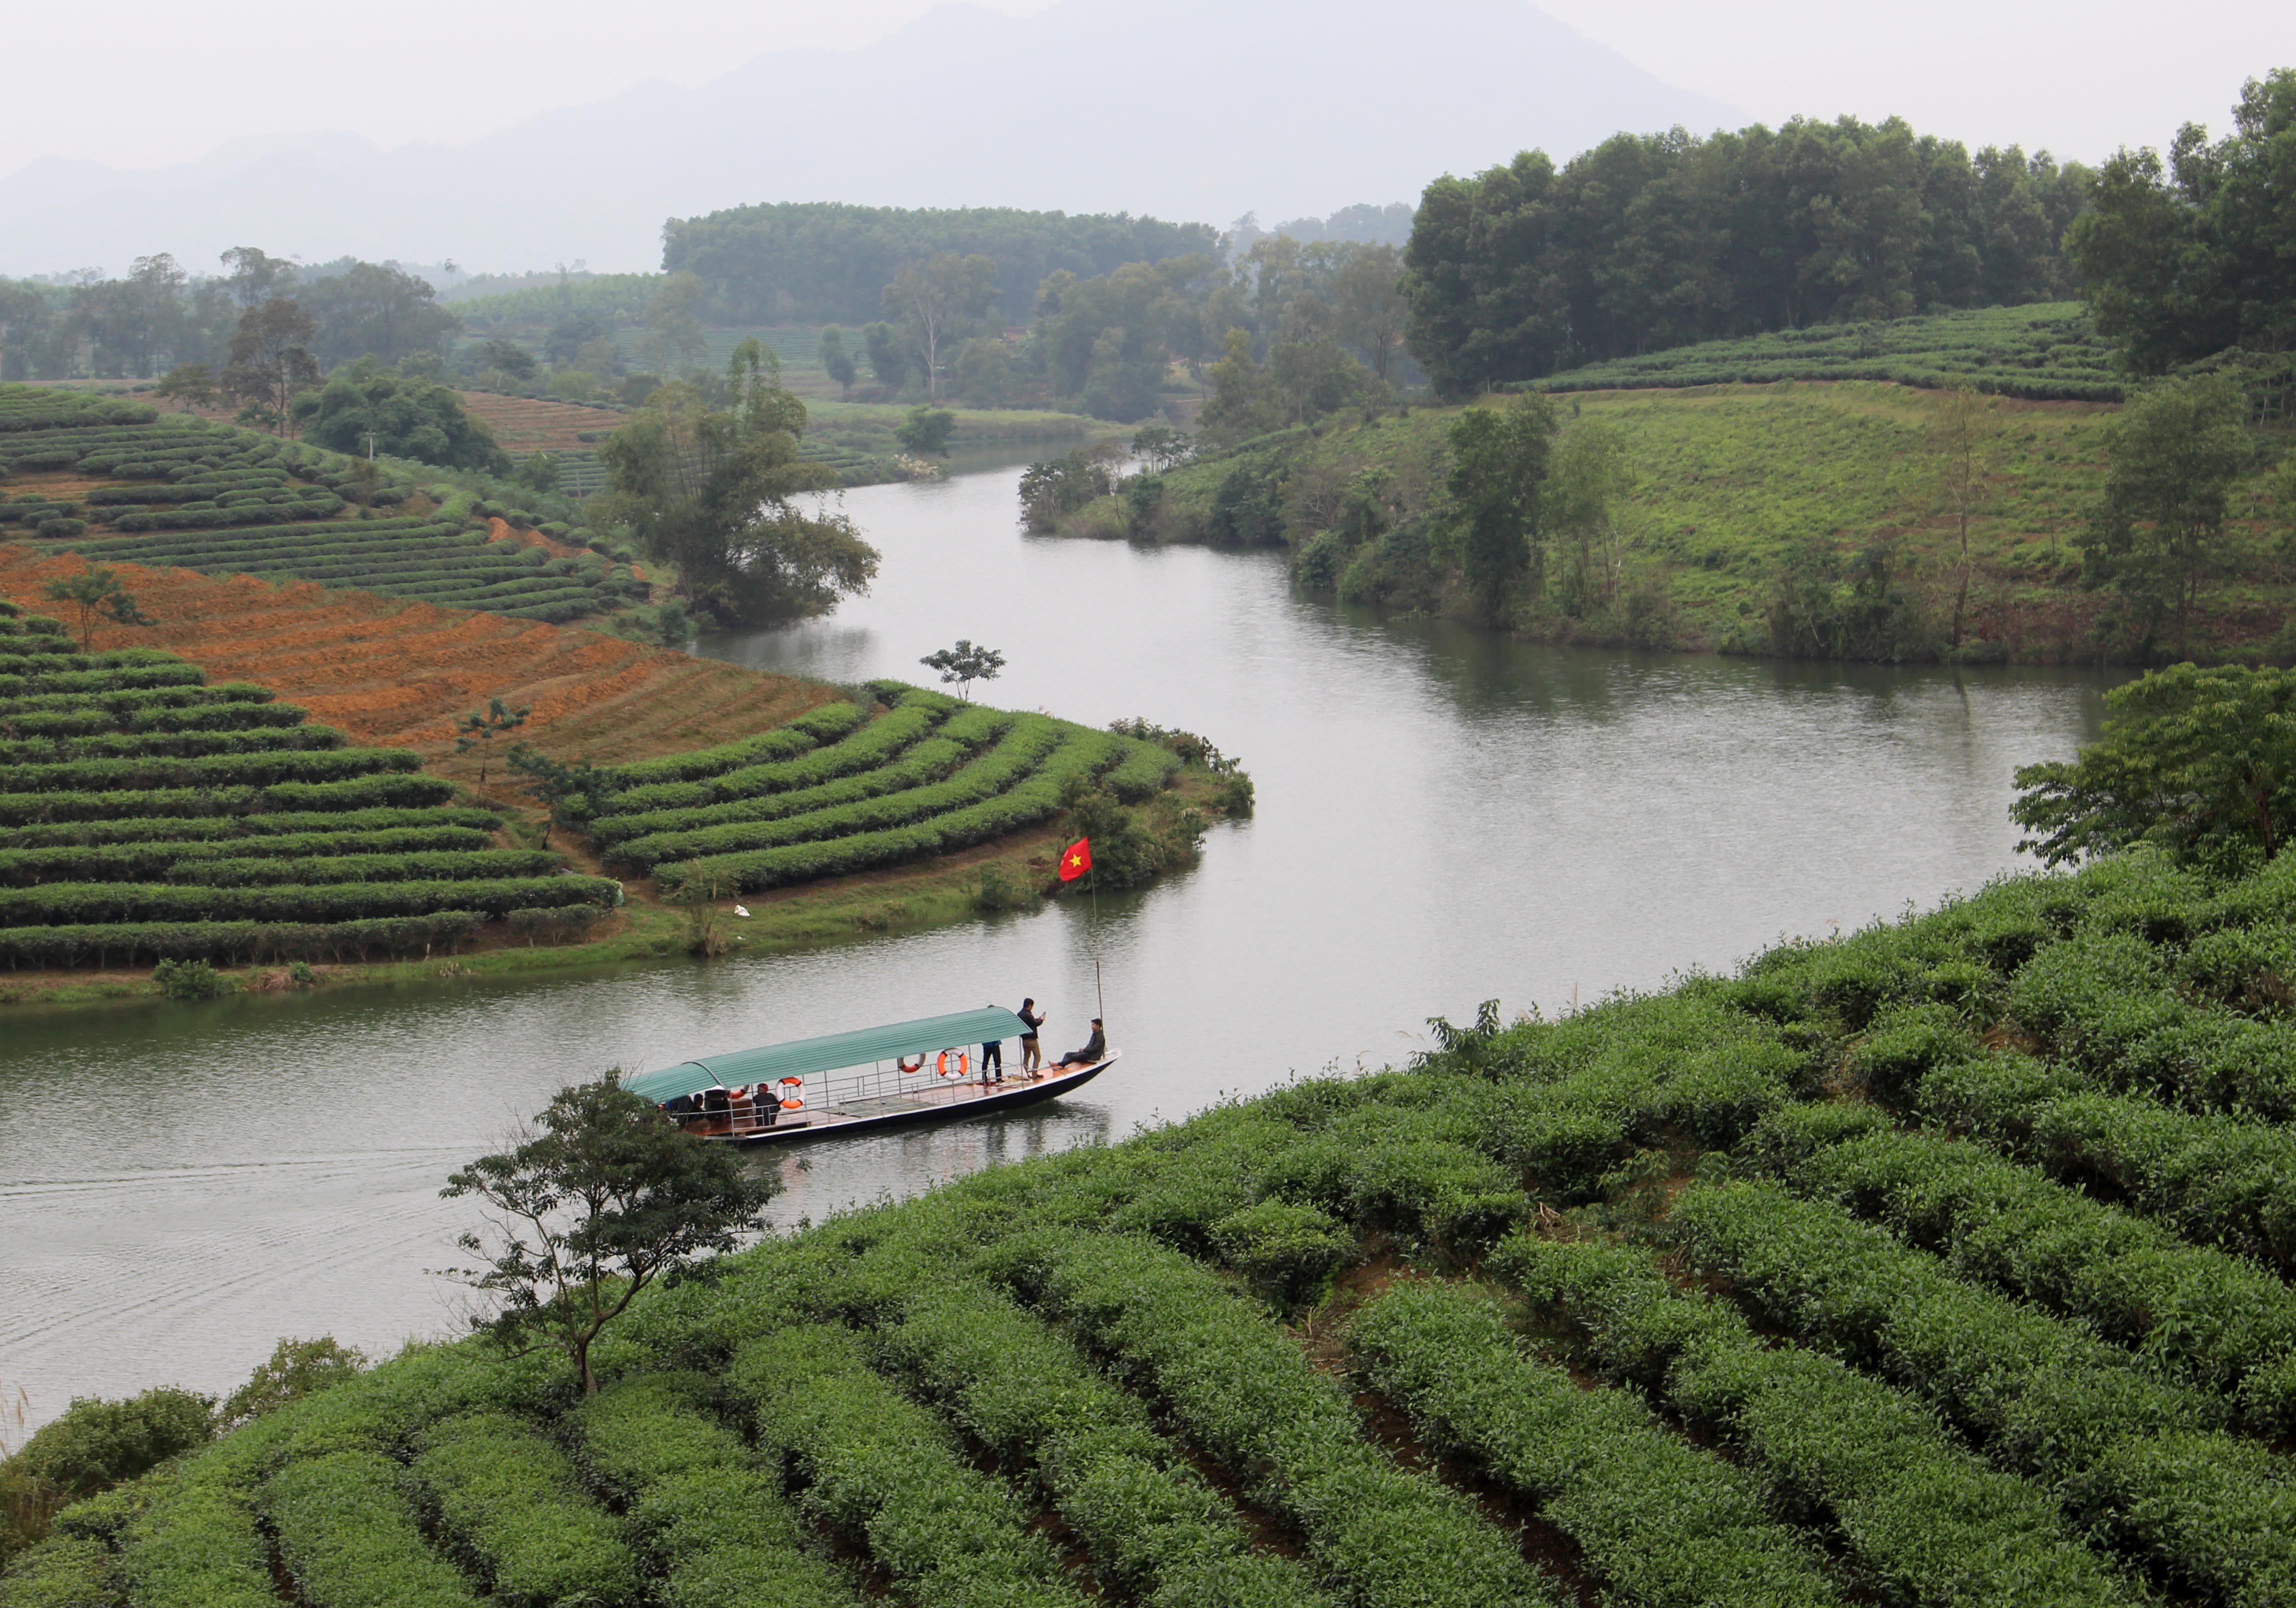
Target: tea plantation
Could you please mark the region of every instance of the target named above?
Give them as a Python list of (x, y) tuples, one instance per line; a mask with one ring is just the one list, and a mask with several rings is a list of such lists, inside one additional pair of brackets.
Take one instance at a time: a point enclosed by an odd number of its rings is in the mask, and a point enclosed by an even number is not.
[[(362, 488), (351, 459), (181, 414), (162, 414), (144, 405), (24, 386), (0, 386), (0, 532), (29, 536), (43, 552), (78, 552), (92, 562), (181, 566), (204, 571), (299, 579), (554, 622), (610, 609), (645, 588), (598, 554), (562, 556), (513, 540), (495, 539), (488, 521), (438, 505), (420, 489), (383, 480)], [(346, 494), (369, 504), (354, 511)]]
[(1685, 388), (1703, 385), (1800, 381), (1872, 380), (1931, 388), (1959, 378), (1987, 393), (2038, 400), (2120, 401), (2126, 391), (2126, 374), (2116, 363), (2115, 348), (2098, 334), (2085, 304), (2063, 302), (1958, 311), (1897, 319), (1785, 330), (1734, 340), (1714, 340), (1588, 365), (1538, 381), (1535, 389), (1557, 391)]
[(890, 710), (873, 719), (854, 702), (828, 703), (775, 730), (736, 742), (620, 767), (609, 775), (607, 800), (586, 825), (609, 868), (655, 878), (664, 894), (750, 892), (911, 861), (998, 838), (1048, 820), (1065, 808), (1064, 789), (1102, 777), (1117, 799), (1132, 802), (1159, 792), (1181, 763), (1166, 747), (1040, 716), (971, 705), (937, 693), (887, 680), (869, 689)]
[(356, 747), (258, 685), (208, 683), (199, 668), (156, 649), (83, 652), (62, 624), (0, 603), (0, 955), (12, 969), (182, 961), (342, 960), (456, 948), (490, 917), (521, 927), (581, 925), (619, 898), (612, 880), (564, 874), (561, 855), (496, 847), (501, 818), (491, 811), (448, 807), (453, 784), (418, 772), (419, 756), (404, 750)]
[(2020, 878), (1920, 917), (1548, 1021), (1480, 1020), (1407, 1071), (1305, 1081), (1128, 1141), (981, 1171), (916, 1201), (846, 1213), (650, 1292), (593, 1354), (603, 1388), (586, 1399), (566, 1364), (461, 1344), (418, 1348), (72, 1509), (0, 1586), (0, 1604), (1076, 1604), (1102, 1599), (1196, 1608), (1491, 1608), (1516, 1604), (2273, 1604), (2296, 1602), (2296, 1300), (2284, 1280), (2296, 1248), (2295, 865), (2218, 883), (2136, 856), (2069, 877)]

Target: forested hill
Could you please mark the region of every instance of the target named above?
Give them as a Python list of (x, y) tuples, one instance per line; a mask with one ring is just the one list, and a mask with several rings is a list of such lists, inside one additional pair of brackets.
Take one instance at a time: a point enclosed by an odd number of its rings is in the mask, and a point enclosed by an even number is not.
[(1759, 125), (1710, 135), (1620, 134), (1559, 167), (1544, 152), (1528, 151), (1472, 178), (1441, 177), (1426, 187), (1406, 258), (1413, 276), (1411, 347), (1439, 388), (1455, 394), (1667, 348), (1780, 329), (2062, 299), (2074, 284), (2060, 241), (2089, 197), (2088, 171), (2013, 147), (1970, 152), (1895, 119), (1872, 126), (1848, 117), (1832, 123), (1797, 119), (1775, 130)]
[(664, 231), (664, 266), (669, 272), (692, 271), (708, 289), (711, 314), (726, 323), (865, 322), (882, 316), (883, 289), (905, 265), (948, 253), (986, 255), (995, 262), (1001, 309), (1012, 323), (1027, 318), (1043, 279), (1062, 268), (1086, 278), (1107, 274), (1122, 265), (1216, 250), (1219, 234), (1210, 226), (1119, 215), (1075, 215), (992, 208), (909, 209), (824, 203), (734, 207), (690, 219), (670, 219)]

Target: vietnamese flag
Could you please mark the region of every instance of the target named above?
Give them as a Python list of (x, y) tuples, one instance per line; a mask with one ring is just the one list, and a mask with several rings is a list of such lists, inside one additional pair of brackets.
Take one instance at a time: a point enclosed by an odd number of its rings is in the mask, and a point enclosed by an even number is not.
[(1059, 872), (1059, 880), (1064, 882), (1074, 880), (1091, 869), (1092, 865), (1089, 838), (1080, 838), (1066, 849), (1062, 857)]

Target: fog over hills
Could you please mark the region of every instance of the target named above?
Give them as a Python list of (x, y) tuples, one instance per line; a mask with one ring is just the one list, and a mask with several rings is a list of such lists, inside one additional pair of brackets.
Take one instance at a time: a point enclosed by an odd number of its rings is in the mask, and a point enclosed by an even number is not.
[(594, 270), (656, 268), (662, 220), (753, 201), (832, 200), (906, 206), (995, 205), (1140, 213), (1223, 224), (1252, 209), (1265, 220), (1416, 195), (1431, 176), (1483, 168), (1533, 144), (1565, 156), (1619, 129), (1707, 128), (1739, 120), (1729, 107), (1672, 87), (1520, 0), (1424, 0), (1406, 8), (1372, 0), (1063, 0), (1025, 20), (951, 4), (864, 50), (770, 53), (693, 90), (652, 82), (606, 101), (556, 111), (479, 139), (381, 150), (347, 135), (245, 143), (176, 168), (135, 172), (51, 158), (0, 180), (0, 271), (20, 274), (99, 266), (116, 275), (136, 255), (170, 250), (198, 273), (236, 243), (320, 261), (345, 253), (507, 270), (582, 258)]

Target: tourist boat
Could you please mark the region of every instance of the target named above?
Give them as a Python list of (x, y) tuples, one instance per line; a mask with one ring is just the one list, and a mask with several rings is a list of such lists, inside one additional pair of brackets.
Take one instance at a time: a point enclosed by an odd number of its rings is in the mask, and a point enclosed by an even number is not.
[[(1017, 1041), (1026, 1027), (1013, 1011), (991, 1007), (709, 1056), (626, 1079), (621, 1087), (662, 1106), (689, 1131), (716, 1142), (758, 1144), (849, 1134), (1013, 1110), (1058, 1097), (1085, 1085), (1119, 1057), (1111, 1048), (1095, 1062), (1057, 1069), (1047, 1065), (1033, 1076), (1021, 1070)], [(1000, 1041), (1005, 1046), (1002, 1081), (983, 1081), (980, 1054), (983, 1045)]]

